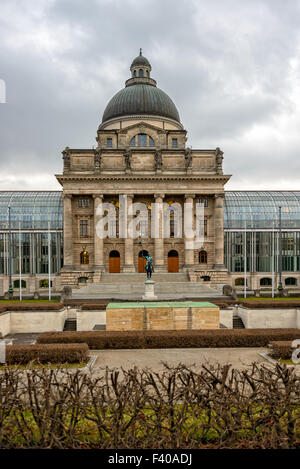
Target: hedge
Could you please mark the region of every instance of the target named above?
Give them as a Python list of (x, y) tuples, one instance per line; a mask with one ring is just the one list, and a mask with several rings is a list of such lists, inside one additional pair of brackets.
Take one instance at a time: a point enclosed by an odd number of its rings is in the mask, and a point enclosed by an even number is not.
[(272, 358), (279, 359), (291, 360), (292, 356), (292, 354), (295, 349), (296, 348), (292, 347), (292, 342), (290, 341), (274, 341), (270, 343), (270, 355)]
[(30, 344), (22, 345), (6, 345), (6, 364), (24, 364), (29, 362), (35, 360), (41, 363), (74, 363), (87, 362), (89, 349), (86, 343), (73, 343), (69, 344), (47, 344), (39, 345), (41, 344), (28, 345)]
[(4, 303), (4, 304), (0, 306), (0, 312), (11, 311), (58, 311), (65, 307), (63, 303), (50, 303), (52, 302), (46, 303), (17, 303), (11, 302), (13, 303)]
[(266, 347), (271, 341), (300, 339), (300, 330), (296, 329), (253, 329), (239, 330), (217, 329), (215, 330), (187, 330), (165, 331), (99, 331), (79, 332), (75, 331), (55, 332), (46, 332), (39, 335), (37, 341), (40, 344), (55, 343), (87, 343), (90, 349), (138, 349), (161, 348), (202, 348), (239, 347)]

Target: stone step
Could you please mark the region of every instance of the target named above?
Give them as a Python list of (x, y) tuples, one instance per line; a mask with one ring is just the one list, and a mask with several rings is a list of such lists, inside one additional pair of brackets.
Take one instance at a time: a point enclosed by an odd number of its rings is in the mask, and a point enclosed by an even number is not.
[[(108, 283), (100, 283), (98, 284), (91, 284), (76, 291), (81, 294), (86, 293), (111, 293), (115, 292), (124, 293), (144, 293), (144, 283), (132, 283), (128, 284)], [(217, 290), (201, 284), (197, 283), (173, 282), (168, 282), (160, 283), (156, 282), (154, 288), (157, 293), (183, 293), (187, 292), (194, 293), (201, 292), (199, 293), (210, 292), (213, 290), (217, 292)]]
[[(101, 278), (101, 284), (109, 284), (117, 282), (119, 284), (143, 283), (146, 279), (146, 273), (102, 273)], [(165, 282), (169, 283), (172, 282), (189, 282), (188, 275), (185, 273), (153, 273), (152, 278), (155, 281), (160, 283)]]
[(63, 330), (66, 331), (76, 331), (77, 329), (77, 323), (76, 319), (66, 319), (65, 321)]
[[(145, 290), (144, 283), (140, 282), (126, 284), (117, 282), (113, 283), (108, 283), (90, 284), (78, 290), (73, 291), (73, 299), (80, 298), (96, 298), (101, 299), (110, 298), (129, 300), (139, 300), (144, 294)], [(222, 293), (216, 289), (199, 283), (183, 282), (156, 282), (154, 287), (155, 293), (159, 299), (202, 298), (200, 297), (211, 298), (209, 297), (218, 298), (223, 297)]]

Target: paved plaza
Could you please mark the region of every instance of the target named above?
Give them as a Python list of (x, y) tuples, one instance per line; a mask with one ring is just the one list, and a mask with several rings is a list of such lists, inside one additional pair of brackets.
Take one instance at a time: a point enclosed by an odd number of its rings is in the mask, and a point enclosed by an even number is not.
[(229, 364), (238, 369), (245, 369), (251, 366), (252, 362), (268, 364), (258, 353), (267, 352), (268, 348), (185, 348), (183, 349), (161, 349), (103, 350), (94, 352), (98, 357), (94, 365), (94, 369), (104, 367), (129, 369), (134, 367), (143, 368), (148, 368), (155, 372), (163, 369), (163, 361), (170, 366), (175, 366), (181, 363), (195, 369), (200, 368), (203, 364), (212, 365), (219, 363), (222, 365)]

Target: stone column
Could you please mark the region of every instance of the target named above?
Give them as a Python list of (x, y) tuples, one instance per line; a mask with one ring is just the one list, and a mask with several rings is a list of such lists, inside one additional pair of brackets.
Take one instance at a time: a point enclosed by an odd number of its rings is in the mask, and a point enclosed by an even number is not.
[[(194, 249), (190, 247), (194, 240), (194, 238), (189, 236), (189, 234), (185, 232), (185, 218), (184, 220), (184, 224), (183, 228), (184, 232), (185, 256), (185, 260), (184, 267), (187, 269), (193, 266), (194, 264)], [(188, 204), (192, 204), (192, 224), (191, 228), (194, 229), (194, 210), (193, 199), (195, 198), (195, 194), (186, 194), (185, 197), (185, 203)], [(186, 215), (186, 208), (184, 211), (184, 218)]]
[(164, 194), (154, 194), (155, 202), (156, 204), (160, 204), (161, 209), (158, 210), (158, 213), (154, 214), (157, 216), (156, 220), (158, 232), (158, 237), (154, 238), (154, 269), (157, 273), (157, 271), (165, 271), (164, 254), (164, 249), (163, 226), (163, 212), (162, 208), (163, 200), (165, 196)]
[(224, 263), (224, 237), (223, 206), (224, 194), (215, 194), (214, 218), (215, 232), (215, 263), (213, 268), (217, 270), (226, 270)]
[(97, 235), (97, 223), (101, 220), (102, 216), (101, 214), (100, 216), (102, 203), (103, 195), (96, 194), (98, 195), (93, 195), (94, 201), (94, 270), (100, 272), (104, 271), (104, 239)]
[(72, 234), (73, 227), (72, 204), (72, 195), (68, 194), (63, 194), (64, 221), (64, 226), (63, 235), (64, 243), (63, 250), (64, 254), (63, 267), (64, 270), (73, 270), (73, 255), (72, 251), (73, 243), (73, 232)]
[[(133, 239), (134, 238), (130, 237), (129, 238), (128, 229), (127, 230), (127, 236), (125, 239), (124, 248), (125, 246), (125, 260), (123, 270), (123, 272), (135, 272), (134, 260)], [(128, 213), (129, 209), (133, 202), (133, 199), (134, 195), (132, 194), (127, 194), (127, 228), (128, 228), (130, 222), (133, 218), (132, 215), (128, 215)]]

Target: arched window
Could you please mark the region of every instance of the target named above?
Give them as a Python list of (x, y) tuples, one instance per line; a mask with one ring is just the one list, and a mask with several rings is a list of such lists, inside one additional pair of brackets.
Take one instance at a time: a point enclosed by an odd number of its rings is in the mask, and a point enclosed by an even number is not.
[(139, 77), (142, 78), (144, 77), (143, 69), (139, 69)]
[(149, 135), (142, 133), (137, 135), (132, 138), (130, 143), (130, 147), (137, 147), (135, 146), (142, 147), (154, 147), (154, 141)]
[(288, 277), (290, 278), (286, 278), (285, 281), (285, 285), (288, 286), (296, 286), (297, 284), (297, 279), (293, 277)]
[(89, 255), (87, 251), (82, 251), (80, 254), (80, 263), (83, 264), (89, 264)]
[[(39, 284), (40, 288), (49, 288), (49, 283), (48, 279), (44, 279), (40, 281)], [(50, 285), (52, 288), (53, 284), (52, 279), (50, 282)]]
[(133, 77), (136, 77), (136, 70), (134, 70), (133, 75)]
[(207, 264), (207, 252), (205, 250), (201, 250), (199, 253), (199, 263), (202, 264)]
[(272, 279), (270, 278), (261, 278), (260, 281), (260, 286), (271, 286), (272, 284)]
[[(244, 278), (238, 278), (236, 279), (235, 280), (235, 286), (244, 286)], [(246, 284), (247, 286), (247, 282), (246, 280)]]
[[(16, 279), (13, 283), (13, 287), (16, 288), (20, 288), (20, 280), (18, 279), (17, 281)], [(22, 279), (21, 282), (21, 288), (26, 288), (26, 281)]]
[(85, 277), (79, 277), (78, 279), (78, 283), (82, 284), (86, 284), (87, 282), (87, 278)]

